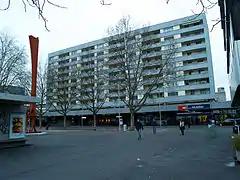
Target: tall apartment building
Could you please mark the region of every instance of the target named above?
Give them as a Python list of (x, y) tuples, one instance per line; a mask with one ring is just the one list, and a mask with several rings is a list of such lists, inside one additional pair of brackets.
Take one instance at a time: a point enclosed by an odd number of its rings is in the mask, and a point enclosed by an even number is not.
[[(198, 16), (191, 16), (171, 21), (150, 26), (147, 33), (141, 35), (140, 38), (143, 37), (154, 42), (154, 50), (162, 51), (169, 40), (173, 40), (178, 48), (174, 60), (176, 64), (176, 73), (181, 74), (181, 77), (176, 78), (172, 86), (167, 87), (160, 87), (157, 92), (152, 92), (146, 103), (139, 112), (145, 113), (158, 112), (159, 110), (160, 102), (164, 104), (164, 109), (161, 111), (177, 111), (177, 106), (183, 104), (188, 104), (205, 103), (209, 102), (213, 99), (215, 94), (214, 81), (211, 52), (208, 27), (205, 14), (202, 14)], [(79, 66), (85, 67), (85, 73), (92, 71), (94, 71), (94, 64), (107, 59), (111, 53), (113, 47), (110, 42), (106, 42), (106, 38), (98, 40), (50, 53), (48, 61), (49, 68), (53, 68), (66, 75), (71, 79), (71, 72)], [(121, 113), (128, 113), (128, 110), (121, 101), (120, 106), (116, 101), (116, 92), (110, 92), (110, 96), (107, 100), (99, 114), (115, 114), (121, 111)], [(84, 109), (84, 107), (76, 101), (77, 102), (72, 102), (74, 105), (73, 109), (67, 114), (72, 115), (89, 115), (92, 113)], [(58, 116), (59, 114), (52, 109), (47, 116)], [(71, 91), (71, 87), (69, 83), (68, 91)], [(151, 54), (152, 49), (149, 49), (148, 53)], [(112, 85), (111, 78), (108, 83)], [(141, 29), (136, 30), (141, 32)], [(151, 71), (150, 65), (149, 61), (149, 67)], [(121, 108), (116, 107), (121, 106)]]

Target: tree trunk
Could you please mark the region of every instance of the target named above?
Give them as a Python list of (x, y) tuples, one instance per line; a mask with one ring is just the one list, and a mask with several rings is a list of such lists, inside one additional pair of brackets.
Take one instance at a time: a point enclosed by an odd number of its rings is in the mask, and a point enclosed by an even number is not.
[(67, 126), (67, 122), (66, 121), (67, 117), (65, 113), (64, 115), (64, 128), (68, 127)]
[(93, 128), (95, 132), (96, 130), (96, 113), (93, 113), (93, 120), (94, 118), (93, 124)]
[(135, 122), (134, 117), (134, 111), (130, 110), (131, 118), (130, 130), (133, 131), (134, 129)]

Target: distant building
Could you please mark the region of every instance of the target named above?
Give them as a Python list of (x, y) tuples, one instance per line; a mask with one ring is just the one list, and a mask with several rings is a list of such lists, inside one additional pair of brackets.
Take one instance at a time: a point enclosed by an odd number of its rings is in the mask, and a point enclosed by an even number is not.
[(221, 87), (216, 90), (218, 90), (215, 94), (215, 101), (220, 102), (225, 102), (226, 100), (226, 93), (224, 87)]

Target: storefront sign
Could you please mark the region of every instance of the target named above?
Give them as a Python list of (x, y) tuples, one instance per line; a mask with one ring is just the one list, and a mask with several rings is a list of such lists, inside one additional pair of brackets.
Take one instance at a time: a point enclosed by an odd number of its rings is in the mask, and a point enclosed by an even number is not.
[(25, 118), (25, 114), (19, 113), (13, 113), (12, 115), (11, 113), (10, 120), (10, 124), (9, 135), (9, 139), (25, 138), (25, 129), (26, 123)]
[(210, 104), (200, 104), (198, 105), (188, 105), (188, 110), (193, 110), (191, 111), (198, 110), (203, 110), (210, 109)]
[(187, 107), (182, 105), (180, 106), (178, 106), (178, 110), (180, 111), (184, 111), (187, 110)]

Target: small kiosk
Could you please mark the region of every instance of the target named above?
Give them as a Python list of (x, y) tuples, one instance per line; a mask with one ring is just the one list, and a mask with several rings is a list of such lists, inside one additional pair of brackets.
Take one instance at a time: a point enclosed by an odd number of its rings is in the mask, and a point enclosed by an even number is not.
[(0, 93), (0, 149), (2, 148), (18, 146), (24, 145), (26, 142), (26, 135), (25, 131), (26, 123), (26, 109), (24, 105), (27, 104), (35, 104), (37, 100), (36, 97), (27, 96), (23, 95), (10, 94), (6, 93)]

